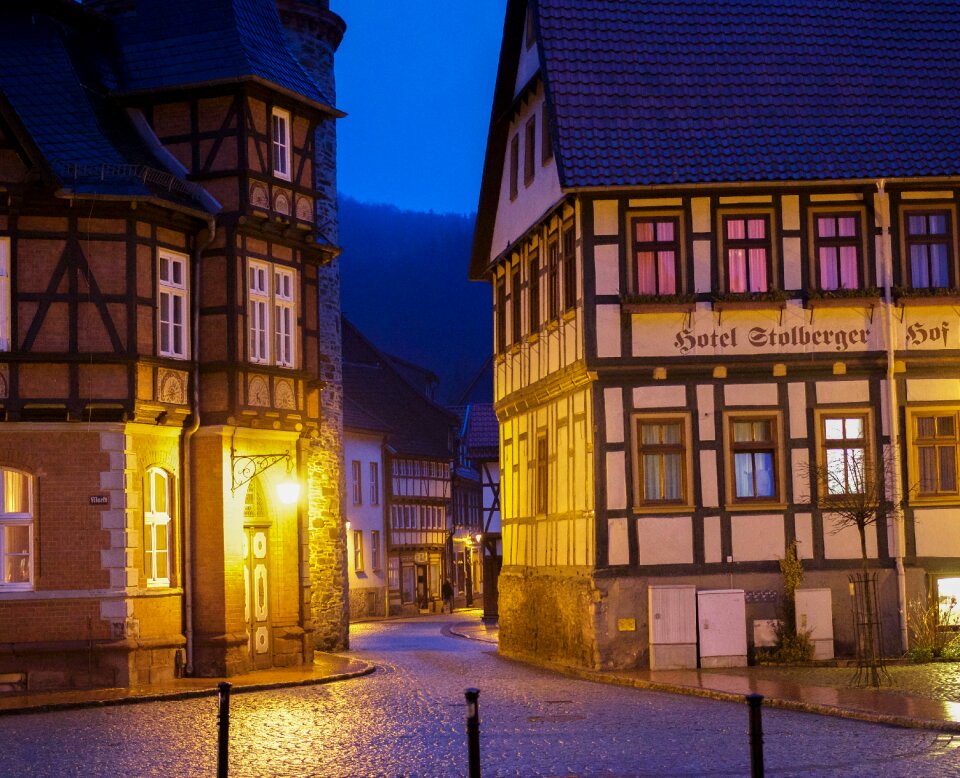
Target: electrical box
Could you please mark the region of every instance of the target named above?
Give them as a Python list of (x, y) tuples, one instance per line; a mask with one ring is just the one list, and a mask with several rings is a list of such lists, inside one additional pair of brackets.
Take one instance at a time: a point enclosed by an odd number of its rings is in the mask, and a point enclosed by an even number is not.
[(700, 665), (704, 668), (747, 666), (747, 631), (744, 589), (731, 590), (705, 590), (697, 593), (697, 612), (700, 648)]
[(649, 634), (650, 644), (650, 670), (697, 668), (697, 656), (696, 587), (692, 585), (665, 585), (661, 586), (649, 586), (648, 591)]
[(795, 593), (797, 628), (799, 632), (810, 630), (810, 638), (814, 645), (814, 659), (834, 659), (834, 638), (832, 618), (832, 594), (830, 588), (819, 588), (817, 589), (798, 589)]

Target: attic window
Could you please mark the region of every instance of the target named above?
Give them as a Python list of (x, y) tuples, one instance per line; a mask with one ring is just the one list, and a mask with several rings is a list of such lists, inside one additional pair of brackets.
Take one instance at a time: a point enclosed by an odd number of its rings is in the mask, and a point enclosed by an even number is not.
[(518, 178), (519, 156), (519, 135), (517, 134), (511, 139), (510, 154), (510, 199), (512, 200), (516, 198), (518, 194)]
[(272, 112), (272, 139), (273, 161), (273, 172), (276, 177), (289, 181), (291, 177), (290, 130), (290, 113), (274, 108)]
[(525, 126), (524, 170), (524, 180), (525, 186), (529, 186), (533, 182), (535, 175), (536, 117), (534, 114), (527, 122)]
[(533, 45), (535, 41), (533, 21), (533, 13), (532, 4), (528, 3), (526, 11), (525, 30), (525, 45), (527, 49), (530, 49)]

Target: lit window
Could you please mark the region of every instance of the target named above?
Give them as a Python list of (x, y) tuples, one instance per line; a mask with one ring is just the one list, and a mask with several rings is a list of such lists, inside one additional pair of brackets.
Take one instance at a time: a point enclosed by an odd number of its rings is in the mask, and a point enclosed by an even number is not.
[(34, 524), (33, 501), (33, 477), (17, 470), (0, 467), (0, 590), (31, 589), (33, 585), (33, 538)]
[(379, 492), (379, 462), (369, 462), (370, 486), (370, 505), (378, 505), (380, 501)]
[(684, 420), (679, 418), (639, 418), (636, 423), (637, 455), (639, 474), (637, 481), (639, 505), (684, 503), (686, 494), (686, 440)]
[(772, 501), (777, 499), (779, 494), (777, 471), (779, 463), (776, 419), (772, 417), (754, 418), (730, 418), (730, 444), (733, 468), (733, 497), (735, 501)]
[(261, 364), (272, 364), (283, 367), (294, 367), (296, 359), (296, 325), (297, 307), (295, 286), (296, 277), (293, 271), (273, 266), (267, 263), (250, 261), (248, 265), (248, 304), (249, 360)]
[(548, 444), (546, 435), (538, 435), (536, 443), (536, 471), (535, 514), (540, 515), (546, 514), (548, 510), (548, 501), (549, 489)]
[(270, 302), (269, 283), (269, 271), (266, 265), (251, 263), (248, 270), (249, 280), (249, 297), (250, 361), (258, 363), (270, 363), (269, 339), (269, 318), (268, 314)]
[(276, 364), (285, 367), (294, 367), (294, 336), (295, 302), (293, 288), (293, 275), (290, 271), (277, 269), (274, 273), (274, 302), (275, 346)]
[(927, 212), (908, 211), (905, 215), (905, 237), (906, 257), (909, 271), (910, 285), (915, 288), (947, 288), (952, 286), (951, 277), (952, 254), (951, 249), (952, 236), (951, 212), (944, 210)]
[(864, 494), (866, 490), (866, 446), (867, 424), (865, 415), (824, 415), (822, 419), (821, 435), (822, 455), (822, 485), (826, 497), (844, 495)]
[(820, 290), (857, 289), (862, 286), (860, 275), (862, 263), (861, 259), (862, 243), (860, 232), (860, 217), (858, 213), (841, 213), (839, 214), (815, 214), (814, 219), (815, 229), (814, 242), (818, 273), (818, 282)]
[(958, 475), (957, 471), (958, 449), (958, 413), (938, 411), (913, 414), (913, 455), (915, 463), (915, 475), (916, 487), (919, 497), (933, 497), (954, 495), (958, 494)]
[(572, 310), (576, 307), (577, 291), (576, 256), (575, 245), (575, 230), (571, 223), (564, 227), (562, 238), (563, 258), (563, 304), (564, 310)]
[(146, 509), (144, 516), (144, 537), (145, 569), (148, 586), (170, 586), (170, 514), (171, 506), (170, 477), (165, 471), (158, 469), (150, 469), (147, 473), (148, 489)]
[(354, 572), (362, 572), (364, 568), (363, 563), (363, 535), (362, 530), (355, 530), (353, 533), (353, 556)]
[(188, 356), (187, 337), (187, 256), (164, 251), (158, 255), (159, 347), (159, 355), (184, 359)]
[(534, 248), (529, 255), (528, 270), (528, 315), (529, 331), (531, 334), (539, 330), (540, 322), (540, 270), (538, 253)]
[(273, 109), (272, 116), (272, 126), (273, 172), (276, 177), (290, 181), (291, 175), (290, 113), (279, 109)]
[(547, 293), (548, 315), (549, 319), (554, 319), (558, 317), (560, 313), (560, 251), (559, 244), (555, 236), (548, 242), (548, 286)]
[(766, 292), (769, 288), (771, 246), (769, 226), (769, 217), (765, 215), (753, 216), (725, 216), (723, 220), (724, 230), (724, 251), (727, 289), (729, 293)]
[(644, 217), (632, 219), (634, 259), (634, 290), (636, 294), (647, 295), (672, 295), (679, 293), (678, 282), (680, 275), (680, 240), (679, 219), (675, 217)]
[(353, 504), (358, 505), (362, 503), (361, 463), (359, 460), (352, 460), (352, 490)]
[(10, 238), (0, 237), (0, 352), (10, 351), (12, 347), (12, 341), (11, 327), (12, 321), (11, 304), (11, 279)]

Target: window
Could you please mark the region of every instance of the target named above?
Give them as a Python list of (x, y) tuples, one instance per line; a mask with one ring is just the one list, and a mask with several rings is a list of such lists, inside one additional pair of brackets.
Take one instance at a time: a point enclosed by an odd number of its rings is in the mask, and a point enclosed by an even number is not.
[(958, 494), (957, 462), (958, 436), (958, 414), (954, 411), (915, 412), (912, 417), (913, 427), (913, 457), (915, 464), (914, 480), (918, 497), (936, 497)]
[(548, 244), (548, 315), (549, 319), (554, 319), (558, 317), (560, 312), (560, 291), (559, 287), (560, 281), (559, 266), (560, 258), (558, 241), (555, 236)]
[(680, 274), (680, 239), (679, 218), (667, 216), (636, 217), (632, 220), (634, 293), (644, 295), (672, 295), (680, 292), (678, 281)]
[(757, 215), (745, 216), (723, 216), (724, 264), (726, 272), (726, 290), (731, 293), (756, 292), (767, 292), (769, 288), (771, 245), (768, 215)]
[(495, 331), (496, 351), (503, 352), (506, 347), (506, 289), (505, 276), (502, 275), (497, 277), (495, 284)]
[(353, 563), (355, 572), (362, 572), (364, 568), (363, 563), (363, 534), (362, 530), (353, 530)]
[(575, 308), (577, 296), (577, 285), (575, 239), (575, 231), (573, 225), (569, 224), (564, 227), (562, 239), (563, 243), (563, 268), (564, 310), (571, 310)]
[(521, 337), (521, 304), (520, 275), (520, 265), (518, 263), (513, 265), (511, 272), (511, 340), (512, 344), (519, 344)]
[(550, 126), (547, 106), (545, 101), (544, 103), (541, 115), (541, 160), (543, 164), (547, 164), (554, 156), (553, 150), (552, 137), (550, 131)]
[(536, 447), (536, 481), (535, 504), (535, 514), (540, 515), (546, 514), (548, 509), (548, 495), (549, 491), (548, 476), (548, 448), (546, 434), (537, 436)]
[(261, 364), (273, 364), (283, 367), (295, 367), (296, 311), (295, 275), (294, 271), (251, 260), (248, 266), (248, 299), (249, 355), (250, 361)]
[(33, 585), (33, 477), (21, 471), (0, 467), (0, 591), (15, 589), (30, 589)]
[(868, 475), (866, 459), (868, 432), (868, 416), (864, 414), (839, 413), (820, 416), (821, 458), (820, 465), (822, 474), (820, 486), (825, 497), (846, 495), (865, 494), (867, 487), (866, 479)]
[(818, 277), (817, 282), (820, 290), (857, 289), (864, 285), (860, 276), (863, 263), (861, 258), (862, 246), (860, 213), (852, 213), (826, 214), (818, 213), (814, 215), (814, 244)]
[(382, 569), (381, 561), (380, 532), (374, 529), (371, 533), (371, 563), (373, 571), (378, 571)]
[(352, 492), (353, 504), (358, 505), (362, 504), (361, 462), (358, 460), (352, 460)]
[(379, 462), (369, 462), (370, 488), (370, 505), (379, 505), (380, 500), (379, 495), (380, 486), (379, 485)]
[(10, 238), (0, 237), (0, 352), (10, 351), (12, 347), (11, 341), (12, 337), (11, 328), (12, 319), (11, 280)]
[(528, 267), (528, 293), (529, 299), (528, 304), (529, 326), (529, 331), (531, 334), (539, 331), (540, 321), (540, 274), (539, 259), (537, 251), (535, 249), (531, 252)]
[(519, 158), (519, 134), (515, 134), (511, 140), (510, 153), (510, 199), (513, 200), (518, 196)]
[(183, 359), (188, 357), (187, 337), (187, 256), (164, 251), (158, 255), (159, 355)]
[(951, 212), (946, 210), (925, 212), (909, 211), (905, 213), (905, 252), (911, 286), (915, 288), (947, 288), (952, 286), (951, 277), (952, 255)]
[(526, 121), (525, 130), (524, 169), (524, 178), (525, 186), (529, 186), (534, 181), (536, 168), (535, 162), (536, 126), (536, 116), (534, 115)]
[(657, 418), (640, 417), (636, 421), (637, 461), (638, 472), (637, 485), (637, 501), (639, 505), (683, 504), (687, 502), (686, 475), (687, 460), (686, 447), (687, 435), (685, 419), (681, 417)]
[(290, 181), (291, 175), (290, 112), (274, 108), (272, 112), (272, 128), (273, 172), (276, 177)]
[(779, 499), (778, 473), (779, 459), (777, 434), (778, 424), (776, 417), (731, 417), (729, 421), (729, 441), (732, 464), (732, 497), (735, 502), (770, 502)]
[(145, 570), (148, 586), (170, 586), (170, 519), (171, 503), (170, 477), (164, 470), (150, 468), (147, 472), (148, 491), (146, 509), (144, 519), (144, 538)]

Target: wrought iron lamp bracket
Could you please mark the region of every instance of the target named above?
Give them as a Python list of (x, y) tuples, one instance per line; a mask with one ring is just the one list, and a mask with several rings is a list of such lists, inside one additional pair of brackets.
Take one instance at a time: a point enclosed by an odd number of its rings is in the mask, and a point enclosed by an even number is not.
[(288, 451), (283, 453), (256, 455), (236, 455), (235, 451), (231, 450), (232, 488), (232, 493), (262, 473), (281, 461), (286, 461), (288, 472), (292, 466), (292, 460)]

